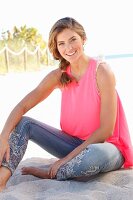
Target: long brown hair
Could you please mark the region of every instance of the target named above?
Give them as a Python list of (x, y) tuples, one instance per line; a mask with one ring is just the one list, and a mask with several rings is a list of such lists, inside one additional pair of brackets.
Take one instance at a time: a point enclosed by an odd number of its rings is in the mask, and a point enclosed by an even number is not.
[(61, 56), (57, 48), (57, 35), (63, 31), (65, 29), (70, 29), (76, 32), (83, 40), (86, 39), (86, 34), (84, 29), (82, 25), (74, 19), (70, 17), (66, 17), (58, 20), (53, 26), (50, 31), (49, 36), (48, 46), (50, 51), (54, 58), (54, 59), (59, 60), (59, 66), (62, 72), (62, 74), (60, 80), (60, 81), (62, 85), (66, 85), (72, 82), (72, 78), (65, 72), (67, 67), (70, 63)]

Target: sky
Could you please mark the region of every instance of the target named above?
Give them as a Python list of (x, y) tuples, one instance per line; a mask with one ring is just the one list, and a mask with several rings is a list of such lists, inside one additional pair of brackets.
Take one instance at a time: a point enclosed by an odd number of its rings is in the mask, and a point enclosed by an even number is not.
[(13, 26), (15, 25), (19, 27), (26, 24), (28, 28), (29, 27), (36, 27), (43, 36), (44, 40), (48, 40), (48, 34), (53, 24), (59, 19), (63, 17), (69, 16), (74, 18), (80, 22), (84, 27), (86, 31), (87, 35), (86, 49), (88, 52), (88, 54), (95, 55), (115, 54), (124, 53), (133, 53), (133, 42), (132, 35), (133, 37), (132, 21), (133, 17), (132, 6), (132, 0), (79, 0), (81, 1), (73, 0), (36, 0), (32, 1), (28, 0), (0, 0), (1, 9), (0, 16), (0, 32), (7, 30), (12, 30)]

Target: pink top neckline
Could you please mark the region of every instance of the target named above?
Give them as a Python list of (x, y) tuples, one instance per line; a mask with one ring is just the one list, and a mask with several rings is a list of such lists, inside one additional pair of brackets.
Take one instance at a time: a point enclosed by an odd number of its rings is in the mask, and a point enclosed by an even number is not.
[[(79, 80), (75, 80), (75, 82), (79, 84), (82, 80), (83, 78), (84, 80), (84, 75), (85, 77), (88, 72), (90, 68), (90, 63), (91, 65), (92, 58), (90, 58), (88, 62), (88, 65), (84, 73)], [(71, 72), (71, 66), (69, 65), (66, 70), (66, 71), (69, 75), (69, 76), (73, 77), (73, 76)]]

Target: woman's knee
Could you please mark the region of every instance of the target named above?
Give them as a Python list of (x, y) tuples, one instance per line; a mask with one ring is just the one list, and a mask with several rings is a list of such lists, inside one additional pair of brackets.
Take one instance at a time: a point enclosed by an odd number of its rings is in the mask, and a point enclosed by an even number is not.
[(26, 134), (30, 133), (29, 132), (30, 125), (31, 121), (31, 118), (26, 116), (23, 116), (16, 126), (14, 130), (15, 133), (20, 134), (20, 135), (25, 133)]
[(123, 157), (121, 153), (115, 145), (110, 143), (104, 142), (106, 143), (102, 143), (96, 144), (91, 145), (93, 151), (92, 151), (93, 153), (89, 155), (90, 159), (94, 162), (95, 165), (99, 166), (100, 172), (105, 172), (115, 170), (121, 168), (121, 167), (123, 164)]
[[(30, 122), (31, 122), (29, 117), (25, 117), (25, 115), (19, 122), (16, 126), (15, 128), (10, 135), (9, 142), (10, 147), (10, 151), (11, 155), (10, 154), (10, 158), (12, 154), (14, 157), (14, 152), (17, 157), (19, 157), (21, 156), (16, 154), (20, 154), (23, 155), (23, 153), (27, 147), (28, 141), (30, 137)], [(20, 152), (22, 153), (17, 153)], [(20, 157), (19, 159), (21, 160)]]

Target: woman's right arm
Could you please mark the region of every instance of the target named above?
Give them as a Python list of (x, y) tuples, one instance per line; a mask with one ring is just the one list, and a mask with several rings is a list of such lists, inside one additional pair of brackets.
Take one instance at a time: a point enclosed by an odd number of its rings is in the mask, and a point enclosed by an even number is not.
[[(58, 69), (51, 71), (42, 81), (41, 81), (39, 85), (22, 99), (14, 108), (7, 119), (0, 136), (0, 163), (2, 160), (5, 153), (9, 154), (8, 149), (9, 151), (8, 140), (9, 136), (11, 132), (15, 127), (20, 120), (21, 120), (22, 116), (32, 108), (45, 99), (50, 95), (53, 90), (59, 86), (59, 81), (61, 73), (62, 72)], [(9, 155), (7, 155), (7, 160), (9, 159)]]

